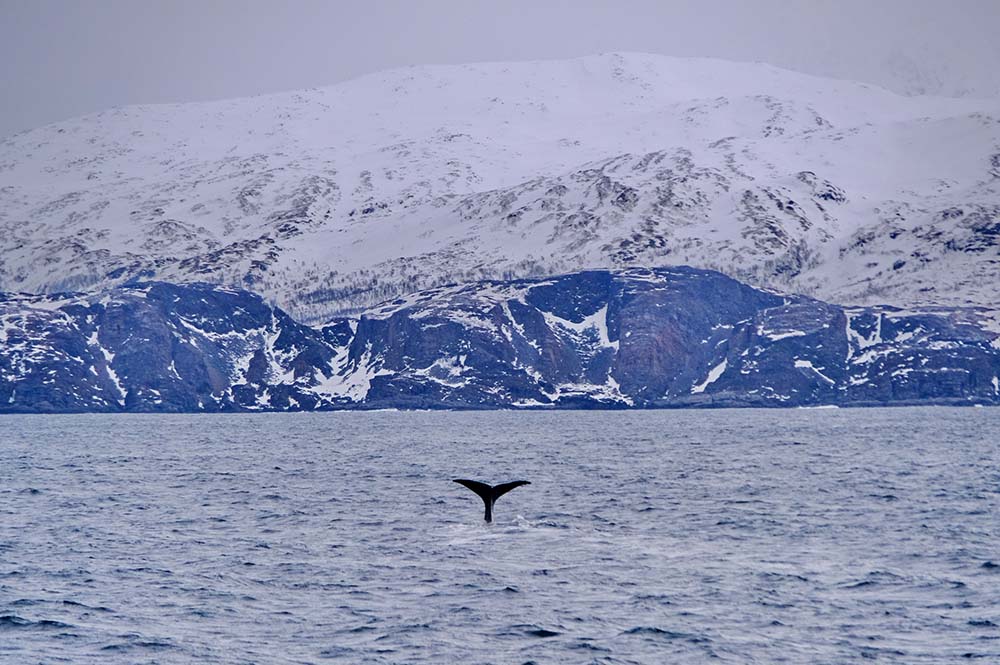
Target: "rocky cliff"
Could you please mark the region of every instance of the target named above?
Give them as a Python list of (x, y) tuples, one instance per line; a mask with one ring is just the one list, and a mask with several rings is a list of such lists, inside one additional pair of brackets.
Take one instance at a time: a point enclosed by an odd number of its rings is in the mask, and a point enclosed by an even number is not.
[(636, 408), (696, 406), (784, 406), (1000, 403), (1000, 313), (982, 308), (841, 307), (810, 298), (760, 290), (713, 271), (678, 268), (583, 271), (544, 279), (476, 282), (421, 291), (368, 310), (358, 317), (337, 319), (316, 327), (305, 326), (253, 293), (198, 284), (178, 285), (155, 282), (127, 285), (96, 295), (7, 295), (0, 297), (0, 412), (311, 410), (361, 408)]

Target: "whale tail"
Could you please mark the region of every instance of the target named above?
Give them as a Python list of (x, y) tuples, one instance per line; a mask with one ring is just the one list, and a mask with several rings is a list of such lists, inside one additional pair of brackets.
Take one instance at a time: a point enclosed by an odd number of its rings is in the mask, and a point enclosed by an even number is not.
[(477, 481), (465, 479), (455, 479), (453, 482), (459, 483), (474, 492), (483, 500), (485, 507), (485, 514), (484, 518), (487, 523), (492, 522), (493, 505), (498, 498), (503, 495), (519, 486), (530, 484), (529, 481), (521, 480), (504, 483), (493, 486)]

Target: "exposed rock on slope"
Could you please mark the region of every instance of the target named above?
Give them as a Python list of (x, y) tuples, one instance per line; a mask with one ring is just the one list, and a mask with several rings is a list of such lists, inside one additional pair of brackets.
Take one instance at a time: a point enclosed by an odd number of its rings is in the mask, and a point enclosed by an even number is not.
[(352, 408), (491, 408), (858, 405), (919, 403), (1000, 404), (1000, 314), (980, 308), (904, 310), (890, 307), (845, 308), (804, 297), (786, 296), (749, 287), (719, 273), (678, 267), (652, 270), (588, 271), (544, 279), (483, 282), (426, 290), (319, 328), (305, 327), (253, 294), (198, 285), (142, 284), (115, 289), (99, 296), (7, 296), (0, 300), (0, 412), (293, 410)]
[(834, 302), (999, 306), (1000, 248), (996, 231), (1000, 201), (1000, 104), (995, 100), (908, 98), (862, 84), (811, 77), (762, 65), (632, 54), (612, 54), (568, 61), (415, 68), (379, 73), (329, 88), (212, 103), (122, 108), (26, 132), (0, 143), (0, 290), (40, 292), (101, 289), (137, 278), (182, 282), (205, 281), (249, 289), (276, 302), (299, 320), (314, 322), (422, 288), (476, 279), (542, 276), (586, 268), (684, 264), (717, 269), (755, 285), (805, 293)]

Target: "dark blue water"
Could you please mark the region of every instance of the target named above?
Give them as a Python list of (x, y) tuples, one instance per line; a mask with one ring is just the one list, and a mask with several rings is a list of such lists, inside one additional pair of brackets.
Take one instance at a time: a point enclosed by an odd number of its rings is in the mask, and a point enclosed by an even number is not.
[[(0, 423), (0, 663), (720, 663), (1000, 662), (1000, 409), (935, 409), (598, 413), (366, 413), (204, 416), (6, 416)], [(498, 501), (494, 525), (484, 525), (480, 499), (448, 479), (532, 480)]]

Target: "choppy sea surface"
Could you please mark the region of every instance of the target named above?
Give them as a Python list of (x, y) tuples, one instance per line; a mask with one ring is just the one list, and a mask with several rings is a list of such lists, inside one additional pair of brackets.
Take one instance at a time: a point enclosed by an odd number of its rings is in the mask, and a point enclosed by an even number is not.
[[(847, 663), (870, 659), (890, 663), (1000, 662), (1000, 409), (896, 409), (515, 413), (351, 413), (252, 415), (7, 416), (0, 419), (0, 663), (23, 663)], [(482, 522), (482, 501), (450, 478), (532, 481), (498, 500), (493, 525)]]

